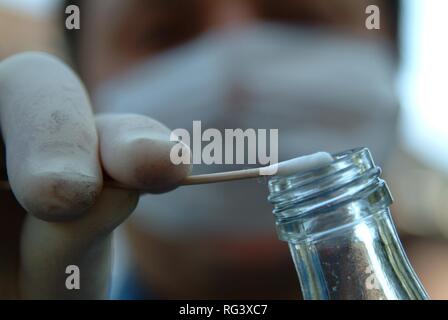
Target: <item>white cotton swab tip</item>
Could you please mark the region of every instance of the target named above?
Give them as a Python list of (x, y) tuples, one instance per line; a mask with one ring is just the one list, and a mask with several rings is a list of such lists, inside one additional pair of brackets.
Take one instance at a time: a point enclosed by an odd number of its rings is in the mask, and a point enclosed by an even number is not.
[(296, 158), (289, 160), (285, 161), (265, 167), (259, 169), (259, 174), (264, 176), (267, 175), (273, 175), (286, 176), (319, 168), (328, 165), (333, 161), (333, 157), (329, 153), (325, 152), (318, 152), (316, 153)]

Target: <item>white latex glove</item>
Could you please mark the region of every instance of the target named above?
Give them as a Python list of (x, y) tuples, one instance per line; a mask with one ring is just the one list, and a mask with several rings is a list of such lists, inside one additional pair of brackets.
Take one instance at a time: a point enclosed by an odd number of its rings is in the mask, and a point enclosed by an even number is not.
[[(42, 53), (23, 53), (0, 62), (0, 121), (6, 154), (0, 154), (1, 164), (6, 157), (6, 170), (15, 200), (10, 191), (0, 191), (0, 286), (0, 296), (7, 298), (63, 299), (68, 298), (107, 298), (111, 267), (110, 260), (112, 231), (130, 215), (138, 202), (138, 192), (128, 190), (103, 188), (103, 171), (112, 178), (132, 187), (158, 193), (176, 188), (178, 184), (192, 169), (188, 166), (171, 164), (169, 154), (172, 144), (169, 140), (170, 130), (151, 118), (131, 114), (94, 116), (84, 86), (72, 71), (58, 59)], [(65, 285), (67, 265), (76, 265), (80, 268), (81, 282), (80, 290), (68, 290)], [(12, 221), (20, 221), (12, 226)]]

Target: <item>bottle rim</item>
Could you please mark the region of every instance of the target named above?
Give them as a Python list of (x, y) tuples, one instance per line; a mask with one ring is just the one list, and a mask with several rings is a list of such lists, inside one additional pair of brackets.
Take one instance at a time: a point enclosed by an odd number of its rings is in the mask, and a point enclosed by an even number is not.
[(333, 162), (323, 167), (287, 176), (276, 176), (271, 178), (268, 183), (269, 189), (268, 201), (274, 205), (273, 212), (278, 221), (306, 215), (318, 211), (333, 210), (337, 206), (363, 197), (382, 187), (381, 196), (386, 199), (386, 204), (390, 204), (392, 200), (385, 183), (380, 177), (381, 169), (375, 164), (368, 148), (357, 148), (333, 154)]

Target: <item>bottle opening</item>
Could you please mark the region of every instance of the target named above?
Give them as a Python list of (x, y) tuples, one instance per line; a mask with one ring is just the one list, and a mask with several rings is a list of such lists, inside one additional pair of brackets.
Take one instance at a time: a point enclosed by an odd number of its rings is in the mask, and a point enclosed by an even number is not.
[(287, 176), (275, 176), (269, 180), (269, 195), (268, 199), (274, 206), (273, 212), (276, 217), (277, 225), (293, 220), (306, 218), (334, 210), (351, 202), (361, 199), (366, 199), (372, 207), (377, 204), (383, 206), (392, 204), (392, 198), (385, 182), (380, 178), (381, 170), (374, 162), (370, 152), (367, 148), (358, 148), (331, 155), (335, 160), (328, 165), (316, 169)]

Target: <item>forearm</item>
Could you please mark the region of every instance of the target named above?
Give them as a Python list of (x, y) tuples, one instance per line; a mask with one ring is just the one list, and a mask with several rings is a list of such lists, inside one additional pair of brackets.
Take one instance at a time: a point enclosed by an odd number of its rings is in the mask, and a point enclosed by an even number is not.
[[(108, 297), (111, 269), (111, 261), (112, 235), (114, 228), (120, 224), (133, 210), (137, 201), (137, 195), (117, 190), (106, 190), (103, 194), (96, 205), (86, 213), (82, 219), (69, 222), (52, 223), (40, 220), (31, 215), (27, 217), (22, 234), (21, 263), (21, 298), (28, 299), (104, 299)], [(73, 265), (79, 268), (80, 289), (67, 289), (66, 279), (72, 275), (66, 273), (67, 267)]]
[[(64, 229), (50, 223), (38, 220), (32, 216), (28, 216), (24, 232), (25, 238), (22, 247), (22, 261), (20, 283), (21, 298), (28, 299), (103, 299), (107, 298), (111, 266), (110, 255), (112, 234), (94, 239), (77, 239), (76, 234), (66, 233)], [(68, 286), (66, 282), (70, 280), (71, 273), (67, 273), (69, 266), (76, 266), (79, 270), (79, 289)]]

